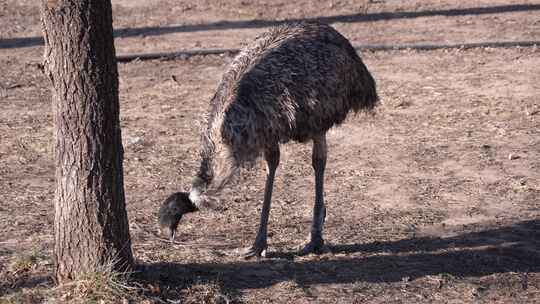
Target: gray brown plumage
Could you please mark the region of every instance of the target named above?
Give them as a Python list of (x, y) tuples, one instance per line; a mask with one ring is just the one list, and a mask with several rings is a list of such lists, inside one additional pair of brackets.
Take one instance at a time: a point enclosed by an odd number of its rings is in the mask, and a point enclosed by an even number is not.
[[(326, 161), (326, 146), (325, 135), (328, 129), (343, 122), (350, 111), (371, 110), (378, 102), (374, 80), (348, 40), (328, 25), (316, 23), (296, 23), (273, 28), (257, 38), (235, 58), (225, 73), (211, 102), (211, 109), (206, 130), (203, 132), (200, 168), (193, 183), (190, 198), (193, 203), (199, 206), (201, 202), (200, 194), (215, 193), (224, 186), (239, 166), (255, 161), (261, 154), (265, 155), (270, 170), (279, 163), (279, 144), (292, 140), (303, 142), (314, 139), (314, 167), (316, 171), (315, 156)], [(264, 196), (269, 203), (273, 178), (273, 172)], [(320, 199), (322, 205), (322, 180)]]

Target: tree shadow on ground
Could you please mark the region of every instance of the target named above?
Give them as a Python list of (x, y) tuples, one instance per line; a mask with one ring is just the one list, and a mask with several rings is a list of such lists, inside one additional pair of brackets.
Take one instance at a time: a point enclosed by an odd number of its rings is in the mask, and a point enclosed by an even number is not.
[[(384, 12), (365, 14), (355, 14), (304, 18), (295, 18), (283, 20), (270, 20), (260, 19), (241, 21), (222, 21), (203, 24), (167, 26), (156, 26), (133, 28), (124, 28), (115, 30), (114, 33), (115, 38), (124, 38), (138, 36), (155, 36), (174, 33), (216, 30), (245, 29), (262, 28), (279, 25), (290, 22), (309, 21), (317, 21), (325, 23), (334, 23), (338, 22), (345, 23), (369, 22), (386, 20), (407, 19), (423, 17), (440, 16), (453, 16), (476, 15), (516, 12), (540, 10), (540, 4), (513, 4), (507, 5), (451, 9), (417, 11), (395, 12)], [(23, 38), (14, 38), (0, 39), (0, 49), (5, 48), (17, 48), (38, 46), (43, 45), (43, 41), (42, 37), (27, 37)]]
[(463, 234), (446, 238), (414, 238), (395, 241), (331, 246), (331, 253), (319, 259), (303, 259), (295, 261), (291, 252), (277, 253), (267, 259), (259, 261), (241, 261), (223, 264), (217, 263), (189, 264), (159, 263), (141, 266), (140, 280), (157, 283), (163, 286), (178, 286), (179, 282), (186, 282), (195, 277), (199, 281), (218, 282), (224, 289), (236, 292), (245, 289), (264, 288), (286, 281), (294, 281), (301, 286), (324, 284), (366, 282), (375, 283), (384, 282), (388, 283), (401, 281), (405, 278), (412, 280), (426, 276), (442, 274), (458, 277), (479, 277), (498, 273), (517, 272), (540, 272), (540, 220), (531, 220), (518, 223), (514, 225)]
[[(270, 258), (257, 261), (243, 261), (238, 257), (238, 262), (228, 263), (160, 263), (140, 265), (133, 279), (143, 287), (143, 295), (152, 298), (182, 298), (182, 292), (196, 290), (188, 296), (209, 295), (226, 299), (233, 299), (244, 290), (258, 288), (266, 288), (282, 282), (292, 281), (300, 286), (307, 287), (320, 284), (344, 284), (360, 282), (373, 283), (388, 283), (399, 282), (404, 279), (411, 280), (433, 275), (449, 275), (455, 277), (476, 277), (513, 272), (518, 273), (540, 272), (540, 220), (528, 220), (507, 226), (485, 229), (442, 238), (414, 238), (392, 241), (339, 245), (330, 246), (330, 253), (320, 257), (297, 258), (293, 252), (277, 252), (270, 254)], [(27, 288), (54, 286), (50, 276), (43, 275), (31, 277), (27, 276), (17, 277), (17, 280), (4, 280), (0, 285), (0, 297)], [(159, 286), (159, 291), (154, 293), (145, 286)], [(205, 301), (205, 298), (195, 300)]]

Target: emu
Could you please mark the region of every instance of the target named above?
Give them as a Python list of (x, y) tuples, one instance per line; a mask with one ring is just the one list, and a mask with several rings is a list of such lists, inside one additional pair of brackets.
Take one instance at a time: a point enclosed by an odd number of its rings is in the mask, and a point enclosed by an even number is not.
[(300, 250), (299, 254), (320, 253), (324, 248), (323, 227), (326, 215), (323, 190), (324, 174), (327, 157), (326, 133), (332, 126), (341, 124), (350, 112), (369, 111), (378, 103), (375, 81), (348, 40), (329, 25), (317, 23), (296, 23), (276, 27), (260, 35), (234, 59), (225, 73), (211, 101), (211, 109), (206, 128), (202, 135), (202, 148), (200, 154), (200, 166), (189, 193), (179, 192), (172, 195), (162, 204), (159, 213), (160, 230), (174, 241), (175, 231), (183, 214), (208, 206), (207, 196), (214, 195), (225, 186), (240, 166), (253, 163), (262, 153), (267, 165), (267, 174), (259, 229), (253, 245), (244, 252), (245, 257), (264, 256), (267, 248), (267, 229), (274, 178), (280, 159), (280, 144), (293, 140), (300, 142), (313, 141), (312, 162), (315, 178), (315, 199), (312, 224), (309, 243)]

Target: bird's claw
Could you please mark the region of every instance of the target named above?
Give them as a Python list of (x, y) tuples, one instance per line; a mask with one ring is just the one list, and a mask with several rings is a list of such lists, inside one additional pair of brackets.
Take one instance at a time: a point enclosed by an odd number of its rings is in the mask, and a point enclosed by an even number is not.
[(266, 252), (267, 246), (261, 246), (253, 245), (253, 246), (246, 248), (242, 250), (241, 254), (244, 258), (245, 259), (249, 259), (254, 257), (258, 258), (262, 257), (266, 257)]
[(321, 237), (317, 239), (313, 239), (307, 244), (300, 249), (298, 253), (301, 256), (307, 255), (312, 253), (315, 254), (322, 254), (328, 251), (328, 247), (324, 245), (324, 241)]

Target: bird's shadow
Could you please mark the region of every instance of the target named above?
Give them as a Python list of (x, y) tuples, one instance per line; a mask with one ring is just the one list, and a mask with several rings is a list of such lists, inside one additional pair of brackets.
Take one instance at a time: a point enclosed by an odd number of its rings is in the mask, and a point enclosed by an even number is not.
[[(540, 272), (540, 220), (535, 219), (516, 223), (512, 225), (485, 229), (481, 229), (449, 237), (439, 238), (424, 237), (371, 243), (335, 245), (329, 246), (329, 253), (319, 257), (298, 258), (294, 252), (272, 252), (267, 259), (256, 261), (244, 261), (239, 258), (237, 262), (219, 263), (162, 263), (140, 264), (133, 278), (143, 285), (149, 284), (161, 286), (159, 297), (166, 296), (167, 290), (178, 290), (200, 283), (211, 283), (225, 293), (234, 297), (244, 290), (270, 287), (281, 282), (292, 281), (300, 286), (307, 287), (319, 284), (344, 284), (360, 282), (377, 283), (389, 283), (415, 279), (433, 275), (441, 275), (457, 277), (476, 277), (513, 272), (518, 273)], [(53, 283), (49, 275), (23, 279), (8, 286), (0, 283), (0, 296), (41, 285), (49, 286)]]
[(498, 273), (517, 272), (540, 272), (540, 220), (530, 220), (517, 223), (513, 225), (466, 233), (446, 238), (413, 238), (394, 241), (329, 246), (331, 252), (319, 258), (297, 259), (292, 252), (272, 253), (268, 259), (257, 261), (241, 261), (229, 263), (204, 263), (200, 264), (162, 263), (142, 265), (142, 280), (156, 282), (162, 285), (175, 285), (188, 279), (196, 277), (198, 281), (218, 282), (223, 288), (237, 292), (247, 289), (265, 288), (284, 281), (294, 281), (301, 286), (321, 284), (368, 282), (397, 282), (405, 279), (412, 280), (426, 276), (442, 274), (457, 277), (479, 277)]

